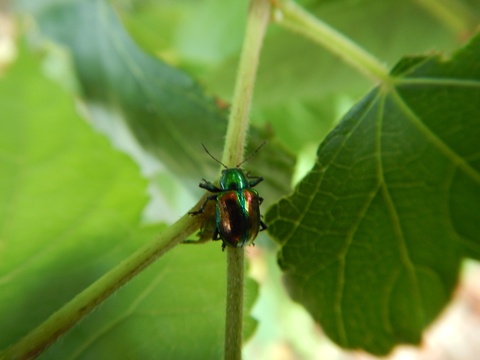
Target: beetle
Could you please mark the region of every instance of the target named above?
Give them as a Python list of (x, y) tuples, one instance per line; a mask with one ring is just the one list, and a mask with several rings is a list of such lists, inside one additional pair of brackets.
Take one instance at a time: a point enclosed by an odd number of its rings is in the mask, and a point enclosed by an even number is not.
[(203, 144), (202, 145), (207, 154), (224, 167), (222, 171), (218, 187), (211, 182), (204, 179), (198, 186), (214, 194), (206, 198), (199, 210), (188, 212), (192, 216), (196, 216), (204, 212), (206, 204), (210, 201), (215, 201), (215, 227), (212, 238), (214, 240), (222, 240), (222, 252), (226, 246), (240, 248), (253, 242), (257, 236), (259, 231), (267, 230), (268, 226), (262, 221), (259, 207), (263, 200), (258, 193), (253, 187), (259, 184), (264, 179), (261, 177), (250, 177), (240, 166), (258, 152), (265, 142), (243, 161), (233, 168), (228, 167), (213, 156)]

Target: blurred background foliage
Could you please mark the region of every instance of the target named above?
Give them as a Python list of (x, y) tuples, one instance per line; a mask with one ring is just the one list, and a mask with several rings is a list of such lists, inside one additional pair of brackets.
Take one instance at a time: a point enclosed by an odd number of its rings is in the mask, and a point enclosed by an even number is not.
[[(15, 341), (65, 302), (188, 209), (202, 193), (196, 185), (202, 177), (215, 180), (219, 168), (201, 149), (202, 142), (220, 158), (248, 6), (248, 1), (225, 2), (216, 0), (186, 1), (18, 0), (2, 6), (2, 89), (0, 96), (3, 160), (0, 184), (2, 189), (0, 267), (0, 319), (1, 348)], [(224, 257), (217, 242), (202, 247), (181, 246), (111, 298), (42, 357), (52, 359), (99, 357), (105, 352), (118, 358), (221, 358), (223, 322)], [(290, 192), (292, 185), (312, 166), (318, 144), (356, 101), (375, 86), (337, 58), (308, 40), (271, 24), (265, 42), (252, 106), (250, 151), (267, 138), (269, 144), (244, 167), (267, 179), (259, 188), (268, 205)], [(439, 11), (426, 1), (339, 0), (301, 1), (310, 11), (392, 67), (403, 55), (433, 52), (448, 53), (462, 45), (473, 32), (480, 16), (479, 1), (442, 0), (452, 14)], [(245, 348), (245, 358), (347, 358), (345, 354), (327, 340), (303, 309), (289, 300), (282, 287), (273, 243), (262, 233), (255, 248), (247, 248), (252, 275), (261, 286), (258, 299), (255, 284), (249, 283), (247, 298), (259, 325)], [(93, 133), (83, 120), (109, 140)], [(110, 199), (103, 207), (98, 202), (104, 197)], [(249, 333), (253, 334), (254, 322), (249, 321)], [(24, 178), (31, 180), (32, 186), (25, 186)]]

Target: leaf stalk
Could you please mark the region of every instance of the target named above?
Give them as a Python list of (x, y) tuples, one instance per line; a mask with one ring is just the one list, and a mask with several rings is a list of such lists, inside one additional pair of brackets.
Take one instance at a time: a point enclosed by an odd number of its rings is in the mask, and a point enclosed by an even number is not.
[(127, 258), (80, 293), (17, 343), (0, 353), (0, 360), (9, 359), (32, 359), (36, 357), (87, 315), (98, 305), (105, 300), (113, 293), (156, 260), (174, 247), (198, 228), (200, 219), (193, 218), (187, 214), (166, 230), (155, 240), (147, 244)]
[(312, 15), (293, 1), (288, 0), (275, 2), (276, 8), (274, 12), (274, 21), (278, 24), (288, 29), (307, 37), (320, 44), (337, 56), (355, 68), (367, 77), (376, 82), (388, 82), (390, 77), (386, 66), (371, 54), (342, 34), (319, 19)]

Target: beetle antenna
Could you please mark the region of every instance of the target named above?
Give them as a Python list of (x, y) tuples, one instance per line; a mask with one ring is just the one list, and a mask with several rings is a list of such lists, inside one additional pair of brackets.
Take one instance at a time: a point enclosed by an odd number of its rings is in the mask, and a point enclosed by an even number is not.
[(208, 155), (218, 163), (220, 164), (227, 169), (228, 169), (228, 167), (212, 155), (203, 143), (201, 143), (202, 146)]
[(237, 168), (241, 166), (241, 165), (249, 160), (266, 144), (266, 141), (264, 141), (259, 147), (246, 158), (243, 161), (237, 165), (236, 166)]

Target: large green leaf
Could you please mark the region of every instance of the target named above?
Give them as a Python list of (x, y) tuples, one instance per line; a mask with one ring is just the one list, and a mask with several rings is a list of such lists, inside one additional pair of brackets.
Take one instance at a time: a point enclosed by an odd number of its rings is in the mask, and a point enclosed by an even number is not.
[[(22, 51), (18, 60), (0, 81), (0, 346), (0, 350), (17, 341), (86, 287), (160, 232), (164, 226), (141, 226), (141, 213), (146, 203), (146, 180), (140, 176), (138, 167), (125, 155), (113, 149), (104, 137), (92, 131), (91, 127), (77, 116), (71, 96), (41, 75), (37, 61)], [(205, 246), (182, 246), (176, 248), (118, 292), (44, 354), (44, 359), (91, 358), (144, 359), (221, 358), (223, 349), (225, 280), (225, 254), (220, 251), (220, 244), (215, 243)], [(248, 284), (249, 308), (256, 297), (256, 286), (251, 280)], [(253, 332), (254, 323), (248, 320), (246, 337)]]
[(71, 51), (84, 97), (92, 105), (102, 106), (120, 115), (143, 147), (152, 152), (181, 176), (191, 175), (194, 169), (198, 173), (198, 163), (202, 164), (203, 154), (200, 145), (200, 141), (219, 149), (222, 140), (221, 135), (216, 137), (211, 134), (225, 134), (226, 127), (225, 114), (215, 105), (214, 101), (205, 97), (202, 91), (194, 81), (184, 73), (169, 66), (141, 50), (131, 39), (122, 27), (110, 6), (104, 0), (79, 0), (57, 4), (48, 7), (38, 15), (42, 33), (59, 42)]
[[(277, 136), (290, 148), (298, 151), (311, 143), (319, 143), (352, 102), (364, 94), (372, 86), (363, 76), (324, 49), (315, 45), (309, 40), (280, 28), (273, 24), (266, 37), (261, 59), (253, 106), (252, 118), (254, 122), (271, 124)], [(233, 94), (233, 86), (241, 43), (238, 13), (242, 11), (243, 1), (235, 5), (209, 0), (199, 1), (188, 7), (181, 2), (170, 4), (154, 1), (137, 2), (135, 7), (123, 7), (121, 13), (135, 39), (192, 71), (214, 93), (230, 100)], [(475, 28), (480, 15), (477, 10), (480, 3), (476, 0), (472, 0), (468, 7), (466, 3), (458, 1), (443, 2), (442, 6), (450, 6), (450, 18), (462, 24), (460, 28), (453, 26), (436, 11), (423, 6), (421, 2), (370, 0), (355, 1), (337, 0), (333, 1), (298, 1), (307, 4), (309, 10), (325, 22), (340, 31), (386, 63), (393, 64), (405, 53), (419, 53), (435, 49), (450, 50), (458, 46), (460, 39)], [(156, 34), (167, 34), (160, 37)]]
[[(155, 157), (183, 182), (194, 189), (202, 177), (213, 179), (218, 175), (218, 165), (207, 156), (201, 146), (201, 142), (220, 158), (226, 127), (227, 108), (206, 95), (201, 87), (184, 72), (166, 64), (140, 48), (131, 38), (106, 0), (76, 0), (48, 5), (35, 13), (42, 35), (59, 43), (68, 49), (72, 56), (84, 99), (94, 123), (104, 128), (115, 129), (115, 122), (125, 122), (141, 148)], [(248, 166), (253, 172), (266, 178), (265, 197), (267, 202), (284, 194), (289, 190), (293, 159), (283, 148), (273, 141)], [(252, 128), (248, 152), (252, 151), (271, 135)], [(268, 161), (269, 156), (277, 159), (273, 164)], [(265, 165), (269, 165), (269, 172), (264, 172)], [(108, 136), (115, 136), (113, 129)], [(233, 80), (229, 86), (235, 86)]]
[[(182, 246), (169, 253), (109, 299), (103, 305), (46, 352), (42, 359), (173, 359), (222, 359), (225, 315), (225, 300), (224, 295), (226, 286), (225, 265), (225, 256), (216, 242), (203, 246)], [(250, 280), (248, 286), (249, 300), (248, 309), (256, 297), (256, 285)], [(253, 333), (254, 323), (248, 320), (247, 337)]]
[(293, 298), (304, 305), (334, 341), (346, 348), (361, 348), (376, 354), (386, 354), (397, 343), (419, 343), (423, 330), (439, 313), (449, 300), (456, 282), (462, 257), (480, 259), (480, 35), (447, 61), (436, 55), (404, 59), (393, 69), (391, 78), (374, 90), (355, 106), (327, 137), (318, 150), (316, 164), (290, 197), (282, 200), (268, 211), (266, 221), (270, 226), (269, 231), (282, 245), (279, 255), (279, 262), (284, 271), (288, 288)]
[[(371, 83), (347, 64), (340, 61), (336, 56), (309, 40), (273, 24), (264, 44), (255, 93), (253, 112), (254, 121), (272, 122), (274, 129), (280, 138), (293, 149), (297, 150), (309, 142), (319, 143), (333, 126), (334, 122), (349, 109), (342, 106), (346, 101), (348, 106), (366, 93), (371, 87)], [(310, 1), (309, 10), (323, 21), (342, 33), (384, 62), (393, 65), (404, 54), (421, 53), (435, 49), (451, 50), (459, 46), (460, 34), (453, 31), (433, 14), (419, 6), (419, 2), (401, 1), (365, 0), (360, 1), (339, 0), (335, 1)], [(210, 88), (227, 99), (231, 97), (233, 91), (226, 86), (235, 75), (236, 58), (226, 58), (224, 63), (203, 75)], [(477, 22), (471, 23), (462, 18), (466, 28), (472, 32), (480, 19), (480, 14), (474, 15), (474, 10), (480, 6), (480, 2), (476, 0), (477, 4), (472, 4), (469, 16), (476, 17)]]

